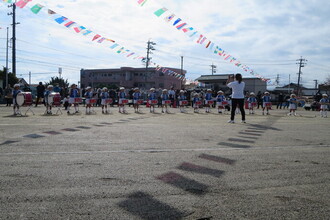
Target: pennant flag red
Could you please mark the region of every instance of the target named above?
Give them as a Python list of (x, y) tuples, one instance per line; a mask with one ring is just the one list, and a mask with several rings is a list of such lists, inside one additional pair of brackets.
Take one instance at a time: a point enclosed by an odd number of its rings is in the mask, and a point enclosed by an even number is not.
[(76, 23), (75, 22), (71, 21), (63, 25), (66, 27), (69, 28), (73, 25)]
[(201, 43), (200, 42), (203, 37), (202, 33), (197, 41), (197, 43)]
[(16, 1), (16, 6), (20, 8), (24, 8), (28, 3), (32, 1), (33, 0), (21, 0), (17, 2)]
[(92, 41), (93, 41), (101, 37), (102, 36), (97, 34), (93, 37)]
[(74, 27), (74, 29), (76, 33), (80, 33), (81, 31), (87, 29), (85, 27), (81, 26), (77, 27)]
[(191, 27), (187, 28), (183, 28), (182, 31), (185, 33), (189, 31), (192, 31), (194, 29)]
[(138, 0), (138, 5), (139, 3), (142, 7), (147, 1), (148, 0)]
[(186, 23), (183, 23), (175, 27), (178, 29), (179, 30), (183, 27), (187, 25)]

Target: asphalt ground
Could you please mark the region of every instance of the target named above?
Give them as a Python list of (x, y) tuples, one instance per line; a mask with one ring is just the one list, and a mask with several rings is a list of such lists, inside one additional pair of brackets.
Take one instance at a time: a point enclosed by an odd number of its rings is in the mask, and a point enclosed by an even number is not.
[(117, 108), (111, 108), (112, 114), (102, 115), (100, 108), (95, 108), (97, 115), (87, 115), (83, 114), (71, 115), (45, 116), (43, 107), (32, 108), (36, 115), (29, 113), (27, 117), (12, 117), (12, 108), (0, 106), (0, 219), (213, 219), (330, 219), (330, 156), (329, 139), (330, 118), (320, 118), (318, 112), (310, 112), (298, 109), (298, 116), (287, 116), (287, 110), (272, 110), (270, 116), (263, 116), (258, 109), (255, 115), (247, 115), (247, 124), (240, 123), (240, 115), (236, 115), (236, 124), (228, 124), (229, 114), (218, 114), (215, 109), (207, 115), (202, 109), (199, 114), (193, 113), (192, 108), (187, 109), (188, 113), (179, 113), (178, 109), (171, 109), (172, 114), (163, 114), (156, 108), (157, 114), (151, 114), (148, 109), (143, 108), (141, 114), (136, 114), (132, 108), (128, 108), (128, 114), (119, 114)]

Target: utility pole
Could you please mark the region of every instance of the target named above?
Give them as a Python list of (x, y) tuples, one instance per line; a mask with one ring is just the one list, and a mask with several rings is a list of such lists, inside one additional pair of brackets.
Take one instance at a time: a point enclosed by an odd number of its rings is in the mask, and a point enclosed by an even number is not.
[(275, 81), (277, 86), (279, 85), (280, 77), (280, 75), (278, 73)]
[[(183, 72), (183, 56), (181, 56), (181, 67), (180, 72), (182, 77), (184, 75)], [(181, 85), (181, 89), (183, 89), (184, 85), (183, 87), (184, 80), (180, 81), (182, 82)]]
[(12, 15), (13, 20), (12, 21), (13, 30), (12, 31), (12, 72), (16, 77), (16, 24), (20, 24), (18, 23), (16, 23), (16, 6), (14, 2), (13, 4), (12, 4), (8, 6), (10, 8), (11, 6), (13, 10), (10, 14), (9, 12), (8, 15)]
[(8, 52), (9, 48), (9, 27), (7, 27), (7, 35), (6, 50), (6, 73), (5, 71), (6, 77), (6, 81), (5, 88), (7, 88), (9, 83), (8, 82), (8, 71), (9, 73), (8, 68), (8, 56), (9, 50)]
[(296, 64), (299, 64), (298, 80), (297, 91), (297, 95), (299, 98), (300, 94), (300, 80), (302, 72), (301, 73), (301, 68), (304, 67), (307, 61), (308, 60), (304, 59), (302, 57), (299, 59), (295, 61), (299, 61), (300, 62)]
[(148, 39), (147, 46), (147, 57), (141, 61), (146, 63), (145, 78), (145, 82), (147, 82), (148, 75), (148, 71), (149, 63), (152, 58), (148, 56), (153, 53), (151, 51), (156, 49), (153, 46), (157, 44), (153, 42), (149, 40)]
[(29, 85), (31, 85), (31, 71), (29, 71)]
[(315, 89), (317, 89), (318, 84), (318, 80), (312, 80), (315, 81)]
[(58, 70), (59, 74), (59, 78), (61, 78), (62, 72), (62, 68), (60, 66)]
[(216, 71), (217, 66), (212, 63), (213, 64), (209, 66), (211, 66), (211, 71), (212, 75), (217, 72)]

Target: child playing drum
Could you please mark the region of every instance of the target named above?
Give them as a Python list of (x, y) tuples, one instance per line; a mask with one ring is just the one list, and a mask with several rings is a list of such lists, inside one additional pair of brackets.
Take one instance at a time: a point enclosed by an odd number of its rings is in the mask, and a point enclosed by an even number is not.
[(265, 92), (263, 98), (262, 96), (263, 106), (263, 110), (262, 114), (265, 115), (265, 108), (266, 110), (266, 114), (269, 115), (269, 111), (271, 108), (271, 99), (270, 94), (269, 92)]
[(118, 103), (119, 109), (119, 113), (127, 113), (125, 109), (125, 103), (126, 105), (128, 100), (126, 98), (127, 96), (125, 92), (125, 88), (124, 87), (120, 87), (120, 90), (118, 94), (119, 99)]
[(221, 114), (222, 114), (222, 109), (224, 109), (224, 107), (223, 102), (226, 101), (224, 94), (224, 92), (220, 90), (220, 91), (217, 92), (216, 102), (217, 102), (218, 109), (218, 113)]
[(133, 105), (135, 112), (135, 113), (139, 113), (139, 107), (141, 100), (141, 94), (139, 88), (134, 88), (134, 93), (132, 94), (133, 98)]
[(328, 95), (327, 94), (323, 94), (322, 97), (322, 99), (320, 101), (321, 106), (320, 107), (320, 111), (321, 117), (325, 117), (326, 119), (327, 115), (327, 114), (329, 103)]
[(19, 105), (17, 103), (16, 99), (18, 94), (22, 92), (20, 89), (20, 85), (19, 84), (15, 84), (14, 86), (14, 90), (12, 91), (13, 103), (13, 107), (14, 115), (21, 115), (20, 111), (19, 110)]
[(79, 113), (79, 105), (78, 100), (79, 96), (79, 92), (77, 88), (77, 85), (76, 84), (72, 84), (70, 89), (69, 92), (69, 107), (67, 113), (70, 114), (70, 106), (73, 104), (74, 105), (75, 113)]
[(255, 93), (251, 92), (248, 99), (247, 100), (248, 102), (249, 114), (255, 114), (254, 110), (254, 106), (255, 108), (257, 104), (257, 100), (255, 96)]
[[(102, 90), (101, 95), (101, 102), (102, 110), (102, 114), (106, 114), (111, 113), (108, 110), (108, 104), (110, 104), (109, 101), (110, 101), (110, 97), (108, 92), (108, 88), (104, 87)], [(104, 110), (105, 108), (105, 112)]]
[(155, 90), (155, 88), (151, 88), (150, 91), (149, 97), (150, 113), (155, 113), (155, 106), (158, 102), (158, 100)]
[(168, 113), (170, 113), (168, 109), (169, 104), (170, 106), (171, 100), (170, 101), (168, 93), (167, 89), (164, 89), (162, 92), (161, 96), (162, 102), (162, 113), (164, 113), (164, 109), (165, 107), (165, 112)]
[(91, 100), (93, 97), (93, 93), (92, 88), (88, 86), (86, 89), (86, 91), (84, 95), (85, 99), (86, 107), (86, 114), (91, 114), (91, 109), (92, 105)]
[(51, 112), (52, 108), (53, 100), (51, 100), (50, 95), (53, 91), (53, 85), (49, 85), (48, 84), (47, 89), (44, 94), (46, 109), (46, 114), (52, 114), (52, 110)]
[(181, 113), (185, 113), (186, 111), (184, 109), (185, 105), (187, 105), (187, 98), (184, 93), (184, 90), (180, 90), (179, 97), (178, 95), (179, 104), (179, 108)]
[(207, 93), (205, 95), (205, 111), (206, 113), (210, 113), (211, 112), (210, 109), (213, 103), (212, 91), (211, 89), (207, 89)]

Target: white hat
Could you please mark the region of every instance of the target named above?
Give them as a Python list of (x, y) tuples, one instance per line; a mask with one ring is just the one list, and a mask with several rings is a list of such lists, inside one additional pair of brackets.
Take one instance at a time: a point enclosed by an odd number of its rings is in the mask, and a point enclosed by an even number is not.
[(134, 90), (138, 90), (140, 89), (136, 87), (135, 89), (134, 87)]
[(180, 93), (184, 93), (184, 90), (180, 90)]
[(220, 90), (216, 93), (220, 94), (218, 93), (222, 93), (224, 92)]
[(107, 87), (103, 87), (103, 90), (107, 90), (108, 88)]
[(266, 90), (265, 94), (269, 94), (268, 90), (267, 92)]
[(166, 92), (167, 92), (167, 89), (164, 89), (161, 91)]
[(120, 87), (120, 90), (125, 90), (125, 88), (124, 87)]
[(322, 94), (322, 96), (328, 97), (328, 95), (326, 94)]
[(88, 90), (92, 88), (89, 86), (85, 88), (87, 89), (85, 90)]
[(207, 91), (213, 91), (211, 89), (207, 89)]
[(20, 87), (20, 84), (16, 84), (15, 83), (14, 88), (16, 87)]
[(253, 92), (251, 92), (250, 95), (255, 95), (255, 93)]
[(156, 88), (151, 88), (150, 91), (154, 91), (155, 89)]
[(53, 88), (53, 85), (48, 85), (47, 88)]

